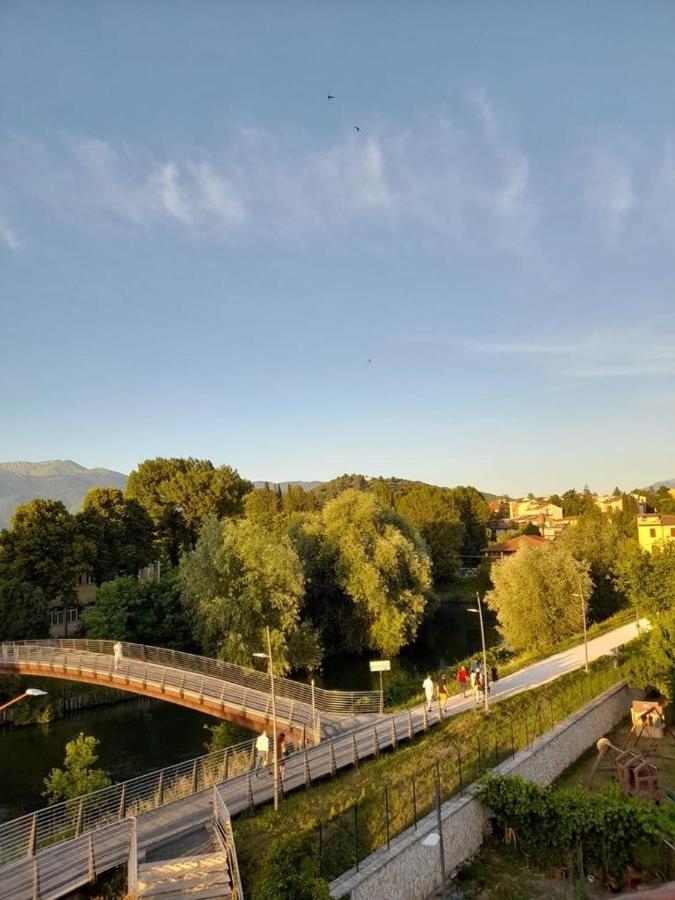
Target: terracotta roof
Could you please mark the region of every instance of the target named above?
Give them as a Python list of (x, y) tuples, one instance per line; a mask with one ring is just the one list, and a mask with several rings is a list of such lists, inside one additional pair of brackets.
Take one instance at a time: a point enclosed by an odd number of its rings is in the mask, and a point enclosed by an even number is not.
[(514, 553), (523, 546), (528, 546), (533, 548), (540, 547), (548, 543), (545, 538), (535, 535), (520, 535), (503, 542), (494, 545), (486, 549), (487, 554), (496, 553)]

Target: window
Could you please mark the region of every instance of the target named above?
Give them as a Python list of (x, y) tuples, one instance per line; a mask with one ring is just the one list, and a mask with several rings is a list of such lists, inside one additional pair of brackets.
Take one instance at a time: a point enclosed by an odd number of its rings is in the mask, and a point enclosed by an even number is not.
[(671, 537), (675, 537), (675, 528), (671, 528), (670, 531), (670, 535)]
[(73, 607), (68, 609), (67, 613), (67, 617), (68, 623), (74, 623), (80, 620), (80, 612), (77, 607)]
[(651, 538), (655, 538), (656, 536), (656, 529), (654, 528), (650, 528), (650, 536)]
[(64, 621), (64, 609), (53, 609), (50, 613), (50, 625), (62, 625)]

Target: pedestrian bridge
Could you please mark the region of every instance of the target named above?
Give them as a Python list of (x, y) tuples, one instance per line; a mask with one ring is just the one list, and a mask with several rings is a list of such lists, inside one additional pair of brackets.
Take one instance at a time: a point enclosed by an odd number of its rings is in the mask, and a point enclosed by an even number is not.
[[(271, 726), (272, 702), (270, 678), (268, 674), (222, 661), (173, 650), (125, 642), (122, 646), (122, 659), (115, 661), (112, 640), (59, 639), (0, 643), (0, 673), (63, 679), (113, 688), (181, 705), (259, 731)], [(321, 736), (321, 725), (333, 726), (348, 717), (381, 711), (379, 692), (355, 692), (329, 691), (286, 678), (274, 677), (274, 687), (277, 724), (292, 734), (297, 744), (317, 743)]]

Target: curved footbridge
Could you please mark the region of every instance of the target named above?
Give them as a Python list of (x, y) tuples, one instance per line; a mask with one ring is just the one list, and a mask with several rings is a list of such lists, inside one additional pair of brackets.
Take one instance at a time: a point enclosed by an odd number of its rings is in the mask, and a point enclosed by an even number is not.
[[(37, 641), (5, 642), (0, 645), (0, 673), (63, 679), (113, 688), (173, 703), (209, 714), (259, 732), (271, 727), (272, 699), (269, 675), (227, 662), (173, 650), (123, 642), (121, 659), (115, 660), (112, 641), (63, 639)], [(374, 691), (362, 692), (329, 691), (285, 678), (274, 677), (277, 725), (289, 734), (294, 744), (302, 746), (320, 741), (322, 731), (328, 735), (342, 729), (350, 718), (380, 712), (380, 695)]]

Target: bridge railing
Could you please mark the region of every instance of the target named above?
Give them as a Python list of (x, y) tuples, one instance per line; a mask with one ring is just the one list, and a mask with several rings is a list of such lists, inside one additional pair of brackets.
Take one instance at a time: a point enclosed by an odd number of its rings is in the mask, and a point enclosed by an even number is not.
[(255, 762), (255, 741), (251, 740), (149, 773), (73, 799), (54, 804), (0, 825), (0, 867), (18, 859), (33, 856), (40, 850), (48, 846), (75, 838), (130, 816), (134, 816), (214, 786), (251, 769)]
[[(170, 649), (123, 642), (123, 658), (159, 665), (228, 681), (248, 689), (267, 694), (271, 691), (269, 674), (223, 661)], [(276, 676), (274, 682), (277, 696), (305, 704), (318, 711), (340, 715), (349, 715), (380, 712), (380, 695), (378, 691), (359, 691), (355, 692), (327, 690), (290, 679)], [(49, 647), (60, 650), (102, 654), (113, 656), (114, 641), (85, 639), (47, 639), (49, 640), (12, 642), (1, 645), (3, 649), (15, 646)]]
[(226, 854), (231, 882), (232, 891), (231, 896), (232, 900), (243, 900), (243, 891), (239, 869), (234, 836), (229, 811), (224, 801), (215, 786), (213, 792), (213, 822), (216, 839)]
[(130, 872), (136, 865), (136, 819), (129, 818), (101, 828), (95, 832), (80, 836), (44, 850), (39, 856), (4, 871), (0, 888), (0, 897), (16, 900), (41, 900), (49, 898), (61, 897), (87, 885), (94, 884), (99, 874), (127, 863)]

